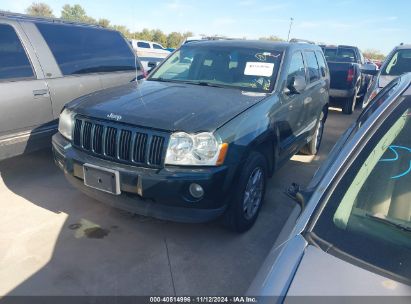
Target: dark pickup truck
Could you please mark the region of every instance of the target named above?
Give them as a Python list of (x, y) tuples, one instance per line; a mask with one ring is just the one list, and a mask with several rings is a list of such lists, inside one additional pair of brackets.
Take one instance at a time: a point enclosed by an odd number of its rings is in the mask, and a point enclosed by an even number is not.
[(367, 91), (367, 89), (371, 76), (362, 74), (361, 70), (365, 62), (362, 53), (357, 47), (339, 45), (341, 46), (322, 46), (323, 51), (330, 71), (330, 95), (332, 104), (341, 107), (344, 114), (351, 114), (356, 106), (357, 98), (363, 98)]

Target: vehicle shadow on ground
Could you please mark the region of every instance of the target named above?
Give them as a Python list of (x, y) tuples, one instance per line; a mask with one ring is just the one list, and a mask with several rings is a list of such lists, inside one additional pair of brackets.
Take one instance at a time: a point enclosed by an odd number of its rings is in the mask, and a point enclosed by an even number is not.
[(318, 156), (312, 157), (297, 155), (275, 174), (268, 182), (266, 198), (258, 220), (251, 230), (243, 234), (235, 234), (223, 229), (218, 222), (197, 225), (167, 222), (130, 214), (114, 209), (85, 196), (68, 184), (62, 173), (53, 162), (51, 151), (46, 150), (0, 162), (0, 207), (2, 211), (0, 224), (0, 294), (17, 295), (204, 295), (235, 295), (244, 294), (274, 242), (293, 207), (294, 203), (284, 194), (284, 190), (293, 182), (307, 185), (320, 164), (324, 159), (337, 139), (355, 117), (330, 112), (323, 144)]
[(278, 173), (269, 182), (269, 188), (260, 217), (255, 226), (246, 234), (235, 234), (227, 231), (217, 222), (197, 225), (174, 223), (133, 215), (107, 206), (85, 196), (69, 185), (61, 172), (54, 164), (49, 149), (0, 162), (0, 174), (4, 184), (0, 191), (0, 205), (3, 210), (9, 210), (2, 220), (13, 224), (0, 224), (3, 231), (4, 260), (0, 258), (0, 282), (7, 282), (1, 291), (10, 295), (180, 295), (194, 294), (219, 295), (244, 294), (276, 238), (293, 206), (278, 185)]

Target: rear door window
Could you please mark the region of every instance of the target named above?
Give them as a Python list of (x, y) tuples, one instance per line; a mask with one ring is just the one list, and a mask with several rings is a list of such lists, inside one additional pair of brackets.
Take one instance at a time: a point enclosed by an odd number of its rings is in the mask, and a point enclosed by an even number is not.
[(138, 42), (137, 45), (139, 48), (150, 48), (150, 44), (145, 42)]
[(34, 78), (34, 73), (29, 60), (25, 51), (14, 29), (10, 25), (0, 24), (0, 81), (5, 80), (13, 80), (30, 78)]
[(36, 25), (46, 41), (52, 52), (60, 68), (61, 72), (65, 75), (83, 74), (94, 73), (135, 70), (135, 57), (127, 42), (118, 32), (90, 26), (77, 26), (62, 24), (37, 23)]
[(324, 77), (326, 76), (327, 72), (327, 66), (325, 61), (324, 58), (323, 54), (321, 52), (317, 51), (316, 54), (317, 60), (320, 68), (321, 76)]
[(315, 53), (313, 52), (315, 51), (305, 51), (305, 55), (307, 63), (308, 72), (309, 78), (309, 82), (312, 83), (320, 79), (320, 70)]

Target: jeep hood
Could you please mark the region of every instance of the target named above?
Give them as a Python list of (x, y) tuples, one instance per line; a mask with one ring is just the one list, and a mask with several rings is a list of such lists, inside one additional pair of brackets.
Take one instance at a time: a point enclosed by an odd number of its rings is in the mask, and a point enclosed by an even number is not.
[(139, 126), (170, 131), (183, 131), (188, 132), (213, 131), (258, 102), (265, 98), (268, 94), (260, 93), (244, 92), (238, 89), (210, 87), (188, 84), (181, 84), (166, 82), (144, 81), (139, 84), (135, 82), (125, 85), (96, 92), (79, 98), (70, 103), (67, 107), (79, 114), (95, 118), (112, 120)]

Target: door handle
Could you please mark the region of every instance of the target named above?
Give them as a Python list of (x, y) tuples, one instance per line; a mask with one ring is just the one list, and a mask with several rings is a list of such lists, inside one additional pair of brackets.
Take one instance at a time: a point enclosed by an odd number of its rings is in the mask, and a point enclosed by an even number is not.
[(48, 94), (48, 90), (46, 89), (39, 89), (37, 90), (33, 90), (33, 95), (36, 97), (40, 96), (44, 96)]
[(310, 97), (308, 97), (304, 99), (304, 105), (305, 105), (309, 104), (312, 100), (312, 98)]

